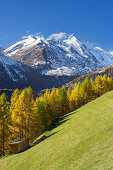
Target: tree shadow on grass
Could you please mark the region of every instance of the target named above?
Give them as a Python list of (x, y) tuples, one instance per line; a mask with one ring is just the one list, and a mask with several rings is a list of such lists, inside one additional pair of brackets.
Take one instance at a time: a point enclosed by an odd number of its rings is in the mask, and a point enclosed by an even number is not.
[(78, 111), (74, 112), (76, 111), (69, 113), (68, 113), (62, 116), (56, 118), (53, 122), (49, 127), (47, 130), (48, 131), (50, 131), (64, 123), (70, 119), (72, 118), (67, 118), (70, 116), (76, 113)]
[[(60, 130), (55, 132), (49, 135), (48, 136), (49, 131), (50, 131), (62, 124), (68, 120), (68, 119), (61, 121), (61, 119), (58, 119), (54, 122), (53, 122), (51, 126), (46, 130), (44, 135), (40, 138), (35, 141), (32, 145), (33, 146), (29, 146), (32, 147), (38, 144), (48, 138), (52, 136), (60, 131), (62, 130)], [(47, 131), (47, 136), (45, 135), (46, 133)], [(59, 121), (60, 121), (60, 122), (59, 123)]]
[(58, 132), (55, 132), (49, 135), (48, 136), (44, 135), (40, 138), (35, 141), (32, 145), (31, 147), (32, 147), (38, 144), (48, 138), (52, 136)]
[[(45, 133), (50, 131), (64, 123), (70, 119), (72, 118), (68, 118), (69, 116), (74, 114), (78, 111), (74, 112), (76, 111), (69, 113), (68, 113), (62, 116), (57, 117), (49, 127), (50, 128), (46, 129)], [(44, 135), (40, 138), (35, 141), (32, 145), (33, 146), (29, 146), (32, 147), (38, 144), (48, 138), (52, 136), (60, 131), (62, 130), (60, 130), (58, 131), (46, 136), (47, 135)]]

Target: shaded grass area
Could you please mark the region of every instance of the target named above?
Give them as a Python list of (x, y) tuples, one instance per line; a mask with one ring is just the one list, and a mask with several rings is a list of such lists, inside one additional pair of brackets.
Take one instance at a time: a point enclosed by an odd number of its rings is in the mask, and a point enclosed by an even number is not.
[(33, 145), (30, 147), (32, 147), (38, 144), (48, 138), (57, 133), (58, 132), (55, 132), (49, 135), (41, 135), (43, 136), (38, 139), (34, 141), (36, 142), (33, 142)]
[(60, 117), (57, 117), (50, 126), (39, 138), (35, 140), (31, 146), (32, 147), (38, 144), (48, 138), (57, 133), (58, 132), (55, 132), (51, 134), (51, 131), (55, 128), (56, 128), (61, 125), (65, 122), (71, 118), (68, 118), (69, 116), (76, 113), (76, 111), (69, 113)]
[(68, 120), (70, 119), (68, 117), (73, 114), (75, 114), (75, 112), (70, 112), (72, 113), (69, 113), (60, 117), (57, 117), (50, 126), (39, 138), (35, 140), (31, 146), (32, 147), (38, 144), (48, 138), (57, 133), (58, 132), (55, 132), (51, 134), (51, 131), (55, 128), (56, 128), (61, 125)]
[(59, 118), (57, 118), (47, 131), (42, 134), (39, 138), (34, 141), (33, 146), (28, 150), (24, 152), (14, 155), (8, 157), (0, 160), (0, 170), (32, 170), (30, 169), (37, 170), (57, 170), (72, 169), (82, 170), (80, 169), (89, 170), (96, 170), (113, 169), (113, 91), (112, 91), (91, 102), (85, 105), (79, 109)]

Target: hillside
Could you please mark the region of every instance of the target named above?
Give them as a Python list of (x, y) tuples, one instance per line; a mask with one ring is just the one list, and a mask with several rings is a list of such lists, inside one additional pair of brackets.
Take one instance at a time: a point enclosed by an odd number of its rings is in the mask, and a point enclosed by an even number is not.
[[(108, 66), (98, 70), (97, 71), (86, 74), (74, 79), (74, 78), (73, 76), (73, 80), (66, 84), (65, 86), (66, 90), (70, 89), (72, 91), (74, 87), (75, 83), (81, 82), (82, 83), (85, 79), (87, 77), (93, 81), (94, 81), (97, 76), (99, 75), (103, 76), (104, 74), (108, 76), (113, 78), (113, 64), (112, 64)], [(40, 95), (45, 93), (46, 91), (46, 89), (41, 90), (38, 94), (40, 97)], [(49, 89), (50, 91), (53, 89)]]
[(89, 77), (90, 80), (91, 78), (94, 82), (95, 78), (99, 75), (102, 75), (103, 77), (104, 74), (108, 76), (113, 78), (113, 64), (112, 64), (108, 66), (98, 70), (94, 72), (89, 73), (75, 79), (71, 81), (65, 85), (66, 89), (70, 88), (68, 89), (72, 90), (75, 84), (76, 83), (81, 82), (81, 83), (86, 79), (84, 78)]
[(52, 128), (43, 134), (40, 138), (35, 141), (34, 146), (25, 152), (10, 156), (6, 158), (2, 158), (0, 161), (0, 169), (5, 170), (16, 170), (41, 169), (45, 170), (52, 169), (56, 170), (69, 169), (95, 169), (99, 170), (104, 169), (112, 169), (113, 167), (113, 108), (113, 91), (105, 94), (99, 98), (89, 103), (77, 110), (68, 114), (61, 118), (59, 123), (56, 123), (56, 128), (52, 129)]

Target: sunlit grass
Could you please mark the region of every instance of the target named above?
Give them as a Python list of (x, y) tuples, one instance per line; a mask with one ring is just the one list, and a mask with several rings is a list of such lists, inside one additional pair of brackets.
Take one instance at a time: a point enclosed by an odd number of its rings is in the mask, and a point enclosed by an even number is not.
[(0, 169), (5, 170), (36, 170), (34, 169), (43, 170), (48, 170), (55, 169), (53, 170), (74, 169), (88, 169), (90, 170), (113, 169), (113, 91), (108, 93), (75, 111), (68, 114), (61, 118), (59, 122), (57, 120), (52, 127), (38, 138), (38, 139), (34, 141), (33, 147), (26, 151), (22, 153), (16, 154), (0, 160)]

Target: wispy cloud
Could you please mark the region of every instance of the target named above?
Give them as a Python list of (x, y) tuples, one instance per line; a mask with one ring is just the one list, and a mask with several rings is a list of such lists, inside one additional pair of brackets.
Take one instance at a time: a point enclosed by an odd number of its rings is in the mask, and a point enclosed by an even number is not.
[(110, 54), (113, 55), (113, 51), (110, 51)]

